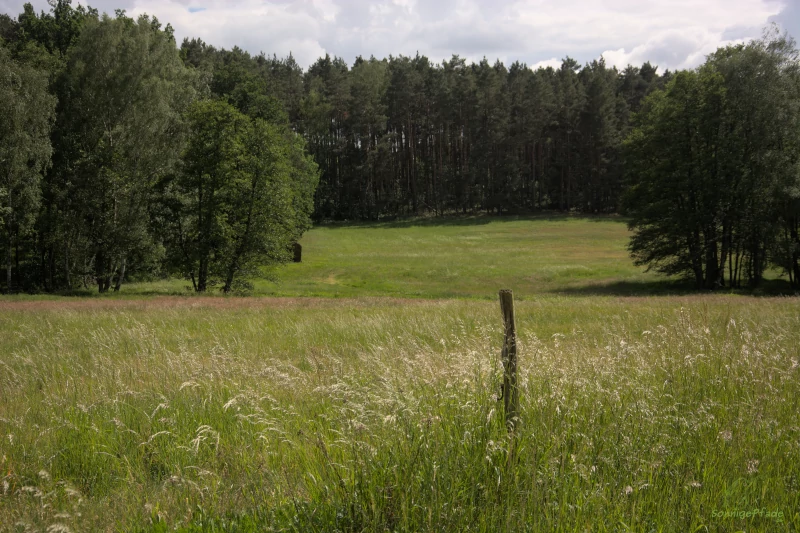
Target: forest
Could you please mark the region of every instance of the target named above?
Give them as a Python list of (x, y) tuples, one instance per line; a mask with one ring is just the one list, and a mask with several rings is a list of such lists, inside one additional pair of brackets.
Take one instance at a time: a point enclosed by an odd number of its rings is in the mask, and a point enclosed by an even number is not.
[(264, 274), (264, 267), (289, 260), (289, 248), (314, 221), (387, 219), (400, 216), (539, 212), (618, 213), (627, 217), (632, 233), (629, 249), (637, 264), (690, 279), (702, 289), (755, 287), (769, 267), (784, 272), (794, 287), (800, 286), (800, 76), (795, 42), (772, 27), (761, 40), (720, 49), (695, 70), (670, 73), (648, 63), (619, 70), (600, 59), (582, 65), (567, 56), (559, 68), (532, 69), (523, 63), (469, 62), (457, 56), (437, 63), (424, 56), (356, 59), (354, 63), (326, 55), (304, 70), (292, 58), (217, 48), (195, 38), (176, 43), (172, 28), (147, 15), (134, 20), (119, 10), (113, 16), (58, 0), (49, 12), (36, 13), (29, 3), (17, 18), (0, 14), (0, 114), (0, 233), (5, 271), (0, 287), (5, 292), (63, 291), (94, 283), (100, 292), (119, 289), (124, 280), (176, 275), (190, 280), (195, 291), (247, 289), (247, 277)]

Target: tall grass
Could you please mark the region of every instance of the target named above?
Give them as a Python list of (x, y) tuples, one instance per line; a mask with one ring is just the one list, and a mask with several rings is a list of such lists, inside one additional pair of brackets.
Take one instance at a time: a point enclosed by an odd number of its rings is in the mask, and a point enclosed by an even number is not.
[[(706, 298), (626, 300), (548, 298), (517, 304), (521, 373), (521, 424), (510, 437), (502, 419), (498, 356), (502, 333), (498, 305), (481, 302), (423, 302), (406, 305), (368, 300), (229, 310), (187, 306), (160, 309), (142, 304), (109, 311), (10, 311), (0, 317), (0, 530), (9, 531), (699, 531), (797, 531), (800, 518), (800, 304), (797, 299)], [(724, 511), (762, 512), (745, 518), (719, 516)]]

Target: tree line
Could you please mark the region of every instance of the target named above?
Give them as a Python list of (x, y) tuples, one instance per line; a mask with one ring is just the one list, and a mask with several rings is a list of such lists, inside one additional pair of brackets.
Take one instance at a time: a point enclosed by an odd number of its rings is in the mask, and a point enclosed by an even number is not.
[(415, 214), (500, 213), (551, 210), (626, 214), (634, 234), (629, 248), (637, 263), (694, 279), (698, 287), (757, 285), (768, 266), (785, 269), (795, 287), (800, 283), (798, 223), (796, 52), (792, 40), (772, 32), (754, 43), (721, 49), (695, 71), (661, 73), (650, 63), (618, 70), (598, 60), (582, 65), (569, 57), (557, 68), (532, 69), (523, 63), (469, 62), (457, 56), (436, 64), (424, 56), (357, 59), (353, 64), (325, 55), (304, 71), (293, 59), (217, 48), (193, 38), (176, 45), (171, 27), (145, 16), (133, 21), (120, 10), (112, 17), (60, 0), (48, 12), (36, 13), (28, 3), (17, 19), (0, 16), (3, 115), (16, 117), (1, 127), (0, 231), (5, 251), (4, 290), (60, 290), (92, 282), (102, 291), (117, 289), (126, 278), (165, 274), (185, 276), (199, 292), (217, 284), (227, 291), (268, 265), (286, 261), (288, 246), (315, 220), (377, 219)]
[(660, 74), (650, 63), (618, 71), (599, 60), (582, 66), (569, 57), (556, 69), (550, 67), (533, 70), (518, 61), (509, 66), (484, 60), (470, 64), (458, 56), (436, 64), (424, 56), (356, 59), (351, 68), (342, 58), (321, 57), (304, 72), (291, 57), (252, 56), (237, 48), (223, 51), (196, 39), (183, 41), (181, 53), (187, 63), (213, 77), (216, 91), (247, 98), (241, 87), (263, 82), (282, 104), (295, 131), (302, 133), (322, 175), (315, 199), (316, 219), (376, 219), (401, 215), (518, 211), (540, 209), (574, 210), (597, 213), (618, 211), (623, 181), (620, 151), (632, 117), (647, 94), (664, 86), (673, 73)]
[(218, 92), (210, 75), (184, 64), (170, 26), (163, 27), (158, 20), (144, 15), (135, 20), (118, 10), (114, 17), (80, 6), (73, 8), (69, 0), (58, 0), (49, 13), (36, 14), (29, 3), (17, 20), (0, 17), (0, 114), (0, 228), (5, 270), (2, 282), (3, 292), (68, 290), (94, 284), (100, 293), (119, 289), (125, 279), (158, 275), (177, 275), (190, 280), (198, 293), (215, 286), (227, 292), (248, 287), (248, 277), (289, 259), (291, 246), (310, 225), (318, 170), (307, 153), (303, 137), (293, 130), (279, 103), (262, 86), (242, 87), (249, 97), (245, 101), (232, 94)]

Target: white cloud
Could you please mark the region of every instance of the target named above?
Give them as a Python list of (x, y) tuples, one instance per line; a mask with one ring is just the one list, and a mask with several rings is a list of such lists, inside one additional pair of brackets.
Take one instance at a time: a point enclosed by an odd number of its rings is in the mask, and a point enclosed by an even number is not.
[(623, 68), (629, 64), (640, 65), (646, 61), (671, 69), (692, 68), (702, 63), (706, 55), (719, 47), (730, 43), (719, 36), (706, 31), (682, 32), (671, 30), (653, 36), (644, 43), (634, 47), (629, 52), (624, 48), (613, 50), (606, 50), (602, 55), (605, 59), (607, 64)]
[[(568, 55), (583, 63), (604, 55), (608, 63), (622, 67), (628, 63), (639, 64), (648, 60), (664, 69), (693, 67), (718, 46), (759, 36), (764, 25), (772, 18), (786, 27), (797, 27), (800, 4), (769, 0), (674, 0), (659, 2), (636, 0), (558, 0), (286, 0), (97, 0), (88, 2), (106, 12), (120, 6), (133, 16), (145, 11), (174, 26), (177, 38), (198, 37), (211, 44), (228, 48), (237, 45), (255, 54), (262, 52), (284, 56), (291, 51), (301, 65), (307, 66), (324, 53), (341, 56), (351, 63), (357, 57), (424, 54), (436, 62), (456, 54), (471, 60), (499, 58), (507, 63), (519, 60), (534, 66), (559, 66), (562, 58)], [(14, 15), (22, 10), (22, 1), (0, 0), (0, 10)], [(47, 9), (46, 0), (32, 0), (37, 9)]]
[[(323, 2), (307, 3), (304, 7), (292, 2), (263, 2), (259, 0), (240, 0), (236, 2), (228, 2), (221, 0), (188, 0), (184, 2), (151, 0), (138, 0), (128, 14), (134, 16), (144, 13), (156, 15), (162, 23), (172, 23), (179, 41), (186, 37), (198, 37), (213, 45), (228, 48), (238, 46), (255, 54), (262, 52), (284, 56), (291, 51), (300, 65), (307, 65), (326, 52), (315, 36), (322, 32), (327, 24), (326, 18), (334, 16), (325, 6), (314, 6)], [(189, 7), (205, 9), (190, 13)]]
[(555, 69), (560, 69), (562, 62), (562, 60), (555, 58), (539, 61), (530, 66), (534, 70), (541, 68), (553, 67), (551, 68)]

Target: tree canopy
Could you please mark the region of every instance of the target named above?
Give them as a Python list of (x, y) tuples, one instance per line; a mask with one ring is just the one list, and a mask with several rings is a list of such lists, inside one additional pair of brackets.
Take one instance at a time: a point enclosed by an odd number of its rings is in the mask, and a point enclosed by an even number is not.
[(151, 198), (153, 187), (163, 176), (174, 172), (183, 144), (183, 111), (195, 94), (191, 72), (182, 64), (171, 35), (161, 29), (157, 20), (144, 16), (135, 21), (123, 16), (113, 18), (105, 16), (86, 22), (77, 41), (67, 54), (67, 66), (59, 82), (64, 95), (61, 100), (56, 143), (59, 165), (53, 174), (54, 186), (67, 196), (59, 208), (72, 223), (71, 256), (93, 266), (100, 293), (108, 290), (114, 277), (118, 289), (131, 257), (147, 257), (156, 254), (156, 236), (150, 231), (148, 206), (156, 199)]
[(233, 290), (237, 274), (257, 272), (263, 266), (288, 261), (290, 246), (309, 225), (309, 208), (317, 178), (315, 166), (302, 152), (302, 145), (294, 142), (295, 133), (281, 129), (260, 118), (250, 118), (227, 103), (215, 99), (194, 103), (188, 115), (190, 133), (183, 159), (183, 167), (169, 189), (174, 202), (171, 221), (176, 266), (191, 280), (196, 291), (203, 292), (212, 284), (220, 284), (224, 293)]
[[(1, 102), (4, 120), (1, 133), (0, 229), (6, 272), (4, 291), (68, 289), (93, 282), (100, 292), (119, 289), (126, 277), (158, 276), (176, 272), (196, 277), (198, 291), (217, 281), (225, 292), (244, 285), (246, 276), (262, 275), (265, 267), (288, 260), (288, 248), (309, 227), (318, 167), (305, 155), (305, 142), (289, 125), (286, 111), (248, 55), (235, 50), (217, 62), (192, 64), (195, 55), (176, 46), (171, 27), (146, 14), (134, 20), (119, 9), (113, 17), (82, 6), (73, 9), (70, 0), (57, 0), (50, 11), (37, 14), (28, 3), (16, 21), (7, 16), (0, 21)], [(206, 186), (213, 188), (211, 204), (203, 194)], [(208, 144), (215, 134), (218, 144)]]
[(772, 32), (759, 41), (717, 50), (698, 70), (678, 73), (664, 89), (647, 97), (626, 141), (626, 169), (630, 184), (624, 206), (634, 233), (630, 246), (635, 261), (666, 273), (691, 275), (698, 288), (737, 287), (744, 283), (758, 285), (770, 259), (789, 273), (792, 283), (798, 284), (798, 220), (800, 133), (800, 73), (794, 41)]
[(55, 110), (56, 99), (48, 92), (47, 74), (11, 57), (10, 51), (0, 46), (0, 150), (0, 237), (5, 248), (6, 286), (12, 290), (22, 285), (18, 268), (16, 280), (12, 275), (12, 265), (18, 264), (20, 240), (28, 236), (33, 229), (40, 204), (42, 172), (50, 165), (52, 150), (49, 138)]

